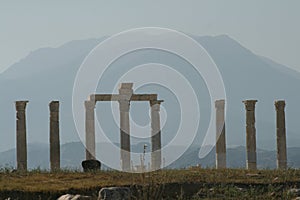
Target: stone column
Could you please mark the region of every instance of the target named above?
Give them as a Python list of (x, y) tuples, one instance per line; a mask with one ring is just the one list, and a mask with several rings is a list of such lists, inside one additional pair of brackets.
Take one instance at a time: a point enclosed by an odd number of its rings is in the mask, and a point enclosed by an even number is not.
[(95, 150), (95, 123), (94, 121), (95, 115), (94, 111), (95, 107), (95, 101), (85, 101), (85, 110), (86, 117), (85, 121), (86, 141), (86, 160), (95, 160), (95, 155), (96, 157)]
[(16, 110), (16, 142), (17, 164), (17, 170), (22, 171), (26, 171), (27, 169), (27, 150), (26, 131), (26, 106), (28, 102), (29, 101), (17, 101), (15, 102)]
[(129, 115), (130, 103), (130, 99), (133, 93), (132, 87), (134, 83), (121, 83), (119, 89), (120, 101), (119, 99), (120, 119), (120, 142), (121, 148), (120, 152), (121, 156), (121, 167), (123, 171), (131, 171), (131, 166), (130, 145), (130, 120)]
[(57, 101), (53, 101), (49, 103), (50, 115), (50, 167), (51, 171), (59, 170), (60, 168), (60, 145), (59, 126), (59, 102)]
[(242, 102), (245, 104), (246, 114), (246, 149), (247, 159), (246, 161), (247, 169), (256, 169), (257, 167), (256, 145), (256, 137), (255, 118), (255, 105), (257, 101), (258, 100), (246, 100)]
[(276, 128), (277, 138), (277, 168), (280, 169), (287, 169), (287, 156), (286, 141), (286, 137), (285, 118), (285, 101), (281, 100), (282, 101), (275, 101), (276, 115), (276, 124), (277, 130)]
[(225, 126), (225, 116), (224, 112), (225, 100), (217, 100), (216, 102), (215, 100), (216, 116), (216, 167), (217, 169), (226, 168), (226, 145)]
[(151, 111), (151, 143), (152, 147), (151, 150), (151, 169), (153, 170), (157, 170), (161, 168), (162, 157), (161, 152), (161, 137), (160, 118), (160, 112), (159, 114), (160, 108), (160, 104), (164, 101), (160, 100), (158, 101), (150, 101)]

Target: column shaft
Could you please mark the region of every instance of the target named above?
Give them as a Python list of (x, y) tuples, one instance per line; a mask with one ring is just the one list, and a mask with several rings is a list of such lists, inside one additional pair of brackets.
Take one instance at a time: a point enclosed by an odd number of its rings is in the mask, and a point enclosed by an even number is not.
[(218, 100), (215, 102), (216, 114), (216, 167), (217, 169), (226, 168), (226, 145), (225, 126), (225, 118), (224, 109), (225, 101), (223, 100)]
[(152, 147), (151, 156), (151, 169), (153, 170), (157, 170), (161, 168), (162, 157), (161, 152), (161, 136), (160, 119), (160, 115), (159, 113), (160, 109), (160, 105), (162, 101), (152, 101), (150, 102), (151, 110), (151, 143)]
[(285, 101), (275, 101), (276, 115), (276, 123), (277, 147), (277, 168), (280, 169), (287, 169), (287, 157), (286, 138), (285, 118)]
[(17, 101), (15, 102), (16, 108), (16, 112), (17, 110), (16, 117), (16, 142), (17, 164), (17, 170), (22, 171), (26, 171), (27, 169), (27, 148), (26, 129), (26, 104), (29, 102), (27, 101)]
[(130, 166), (131, 161), (130, 150), (130, 126), (129, 113), (126, 108), (124, 109), (121, 108), (121, 107), (128, 107), (128, 111), (129, 109), (129, 102), (123, 101), (125, 102), (120, 102), (120, 137), (121, 153), (120, 151), (121, 155), (122, 170), (127, 171), (128, 171), (132, 168)]
[(256, 137), (255, 118), (255, 105), (257, 101), (258, 100), (247, 100), (242, 102), (245, 104), (246, 112), (246, 147), (247, 159), (246, 161), (247, 169), (257, 169), (257, 164), (256, 145)]
[(50, 115), (50, 167), (51, 171), (59, 170), (60, 168), (60, 145), (59, 126), (59, 102), (57, 101), (53, 101), (49, 103)]
[(85, 121), (86, 141), (86, 160), (95, 160), (96, 153), (95, 150), (95, 145), (96, 147), (95, 140), (95, 119), (94, 121), (95, 115), (94, 111), (95, 107), (95, 102), (93, 101), (85, 101), (86, 117)]
[(120, 119), (120, 144), (121, 148), (120, 152), (121, 156), (121, 169), (128, 172), (131, 171), (131, 167), (130, 142), (130, 120), (129, 115), (130, 103), (130, 99), (133, 92), (132, 88), (133, 84), (131, 83), (121, 83), (119, 89), (120, 101), (119, 99)]

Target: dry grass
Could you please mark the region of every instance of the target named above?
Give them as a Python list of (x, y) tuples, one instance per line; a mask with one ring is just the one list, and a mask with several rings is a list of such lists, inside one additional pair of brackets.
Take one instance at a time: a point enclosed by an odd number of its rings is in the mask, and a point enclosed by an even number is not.
[(80, 172), (64, 171), (53, 173), (37, 171), (23, 173), (13, 172), (15, 173), (3, 172), (0, 173), (0, 191), (15, 191), (38, 192), (49, 192), (66, 191), (72, 189), (84, 189), (97, 188), (107, 186), (141, 185), (149, 183), (155, 184), (178, 183), (198, 183), (221, 184), (242, 184), (246, 185), (257, 184), (263, 184), (282, 185), (287, 184), (291, 185), (300, 183), (300, 170), (296, 170), (290, 169), (285, 171), (273, 170), (267, 170), (251, 171), (239, 169), (216, 170), (214, 169), (191, 169), (187, 170), (163, 170), (146, 174), (142, 179), (140, 174), (134, 174), (111, 171), (104, 171), (92, 173), (84, 173)]

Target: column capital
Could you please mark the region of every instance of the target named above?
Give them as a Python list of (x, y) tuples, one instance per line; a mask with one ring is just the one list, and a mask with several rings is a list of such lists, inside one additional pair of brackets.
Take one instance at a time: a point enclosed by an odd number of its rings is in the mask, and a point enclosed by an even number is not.
[(17, 101), (15, 102), (16, 108), (16, 110), (19, 111), (24, 111), (26, 108), (26, 106), (29, 101)]
[(59, 112), (59, 101), (51, 101), (49, 104), (50, 113), (51, 112)]
[(282, 110), (284, 110), (285, 106), (286, 105), (284, 100), (276, 100), (274, 103), (275, 107), (277, 111)]
[(221, 100), (216, 100), (215, 103), (215, 108), (218, 110), (224, 110), (225, 104), (225, 100), (223, 99)]
[(164, 103), (164, 100), (150, 100), (149, 102), (152, 109), (158, 110), (159, 111), (160, 110), (160, 106), (163, 101)]
[(257, 101), (258, 100), (244, 100), (243, 102), (245, 105), (246, 110), (249, 111), (254, 111), (255, 109), (255, 105)]
[(117, 101), (119, 102), (119, 108), (121, 112), (129, 112), (130, 106), (130, 101), (128, 100), (121, 100)]
[(94, 101), (90, 101), (88, 100), (84, 102), (84, 103), (86, 110), (94, 110), (95, 108), (95, 106), (96, 102)]

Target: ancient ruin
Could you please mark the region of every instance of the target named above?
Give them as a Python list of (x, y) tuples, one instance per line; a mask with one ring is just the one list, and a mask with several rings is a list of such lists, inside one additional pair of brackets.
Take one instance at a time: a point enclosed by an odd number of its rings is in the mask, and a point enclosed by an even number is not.
[(246, 100), (242, 102), (245, 104), (246, 114), (246, 152), (247, 156), (246, 161), (246, 168), (249, 169), (256, 169), (257, 167), (256, 148), (256, 137), (255, 118), (255, 105), (257, 101), (258, 100)]
[(275, 101), (276, 115), (276, 126), (277, 146), (277, 168), (280, 169), (286, 169), (287, 167), (287, 158), (286, 141), (286, 137), (285, 118), (285, 101), (281, 100), (279, 101)]
[(160, 100), (154, 101), (156, 100), (152, 101), (150, 101), (151, 111), (151, 141), (152, 147), (151, 164), (151, 168), (152, 170), (156, 170), (161, 168), (162, 161), (161, 148), (161, 137), (160, 118), (160, 104), (164, 101)]
[(225, 116), (224, 112), (225, 100), (217, 100), (216, 102), (215, 100), (216, 116), (216, 168), (219, 169), (226, 168), (226, 145), (225, 126)]
[(59, 170), (60, 168), (60, 146), (59, 127), (59, 102), (57, 101), (53, 101), (49, 103), (50, 117), (50, 162), (50, 170), (52, 171)]
[[(134, 94), (132, 87), (134, 83), (121, 83), (119, 89), (119, 94), (94, 94), (90, 95), (88, 100), (84, 102), (85, 108), (86, 152), (86, 159), (82, 164), (85, 171), (89, 171), (95, 169), (99, 170), (102, 164), (96, 160), (95, 125), (95, 106), (98, 101), (116, 101), (119, 103), (120, 119), (120, 141), (121, 169), (124, 171), (132, 171), (132, 164), (130, 152), (130, 119), (129, 114), (131, 101), (148, 101), (151, 108), (151, 163), (148, 168), (152, 170), (160, 169), (162, 166), (160, 114), (160, 106), (163, 100), (157, 100), (157, 94)], [(17, 170), (22, 171), (27, 171), (27, 151), (26, 128), (26, 106), (29, 101), (15, 101), (16, 113), (16, 146)], [(246, 111), (246, 169), (257, 169), (256, 141), (255, 114), (255, 107), (257, 100), (245, 100), (244, 103)], [(50, 118), (49, 122), (50, 160), (50, 171), (60, 170), (60, 148), (59, 113), (59, 101), (51, 101), (49, 104)], [(225, 123), (225, 100), (215, 100), (216, 118), (216, 169), (222, 169), (226, 168), (226, 146)], [(279, 100), (274, 103), (276, 110), (276, 125), (277, 147), (277, 169), (287, 169), (287, 153), (286, 138), (285, 115), (285, 100)]]
[(89, 100), (85, 101), (86, 115), (86, 160), (95, 160), (95, 123), (94, 114), (95, 105), (97, 101), (119, 101), (120, 119), (120, 144), (121, 148), (120, 152), (121, 156), (121, 169), (125, 171), (131, 171), (132, 169), (131, 165), (130, 146), (130, 123), (129, 119), (130, 101), (149, 101), (151, 108), (151, 134), (152, 150), (151, 159), (152, 163), (151, 165), (153, 170), (161, 168), (161, 140), (160, 123), (159, 110), (162, 100), (157, 100), (157, 94), (134, 94), (132, 89), (133, 83), (121, 83), (119, 89), (119, 94), (93, 94), (89, 96)]
[(17, 101), (15, 102), (16, 110), (16, 144), (17, 170), (22, 171), (28, 170), (27, 169), (27, 148), (26, 129), (26, 106), (28, 102), (29, 101)]
[(86, 142), (86, 160), (95, 160), (95, 157), (94, 157), (96, 153), (95, 152), (95, 134), (94, 117), (95, 113), (94, 112), (95, 106), (95, 102), (93, 101), (85, 101), (85, 124), (86, 138), (85, 136)]

